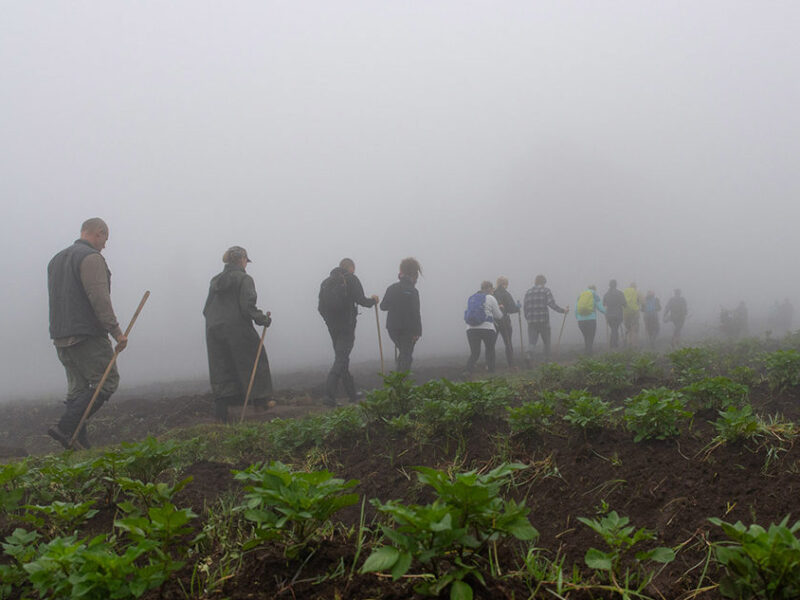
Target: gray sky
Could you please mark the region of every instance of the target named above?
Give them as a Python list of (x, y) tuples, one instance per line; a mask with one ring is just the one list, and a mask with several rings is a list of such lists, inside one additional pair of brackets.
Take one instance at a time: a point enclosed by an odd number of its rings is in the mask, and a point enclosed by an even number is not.
[[(146, 288), (153, 294), (120, 361), (123, 385), (207, 375), (202, 313), (209, 278), (221, 269), (221, 252), (234, 243), (249, 249), (261, 307), (274, 312), (268, 340), (273, 371), (332, 361), (329, 339), (315, 306), (319, 282), (342, 256), (352, 256), (367, 293), (381, 294), (395, 279), (399, 259), (412, 254), (422, 262), (423, 339), (416, 354), (467, 353), (462, 316), (467, 296), (484, 280), (507, 274), (513, 295), (521, 297), (536, 273), (544, 272), (559, 303), (574, 305), (577, 294), (591, 281), (603, 292), (610, 277), (655, 289), (664, 301), (678, 285), (688, 297), (695, 324), (714, 321), (719, 305), (748, 301), (752, 314), (785, 296), (800, 297), (790, 258), (798, 255), (800, 116), (800, 4), (793, 2), (235, 2), (5, 2), (0, 27), (0, 164), (3, 300), (0, 398), (62, 392), (64, 376), (47, 336), (46, 264), (52, 255), (73, 241), (84, 218), (102, 215), (112, 232), (105, 254), (114, 274), (112, 299), (124, 327)], [(374, 316), (361, 315), (354, 360), (375, 355)], [(568, 335), (579, 335), (571, 318)]]

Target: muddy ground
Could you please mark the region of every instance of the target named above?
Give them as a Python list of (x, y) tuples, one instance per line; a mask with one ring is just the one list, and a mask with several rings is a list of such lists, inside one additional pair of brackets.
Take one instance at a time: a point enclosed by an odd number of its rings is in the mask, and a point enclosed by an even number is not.
[[(583, 565), (583, 556), (589, 547), (604, 548), (596, 534), (575, 519), (579, 516), (594, 517), (602, 500), (636, 524), (654, 530), (660, 543), (678, 549), (678, 558), (658, 575), (647, 592), (657, 598), (687, 598), (700, 583), (709, 540), (719, 539), (719, 531), (708, 523), (709, 517), (767, 525), (789, 515), (800, 517), (797, 500), (800, 489), (800, 449), (788, 442), (776, 450), (750, 443), (726, 445), (709, 452), (708, 443), (713, 436), (713, 410), (696, 414), (676, 439), (633, 443), (631, 433), (618, 429), (587, 437), (577, 429), (560, 429), (536, 435), (511, 435), (504, 419), (484, 418), (475, 420), (462, 443), (444, 437), (422, 445), (374, 425), (367, 439), (362, 435), (342, 440), (324, 455), (325, 466), (339, 477), (360, 480), (357, 490), (363, 497), (421, 502), (429, 500), (413, 474), (414, 466), (474, 468), (496, 464), (500, 457), (532, 466), (525, 478), (510, 494), (531, 507), (530, 520), (541, 534), (537, 544), (552, 559), (563, 557), (566, 565)], [(396, 582), (370, 574), (326, 578), (340, 563), (349, 570), (355, 559), (355, 545), (337, 536), (321, 543), (309, 563), (297, 565), (272, 548), (247, 554), (241, 571), (212, 592), (191, 597), (226, 598), (415, 598), (412, 580)], [(97, 445), (135, 439), (176, 428), (212, 421), (212, 402), (209, 393), (165, 398), (121, 398), (104, 407), (93, 421), (91, 435)], [(0, 422), (15, 424), (5, 430), (0, 444), (36, 454), (60, 449), (43, 433), (44, 424), (59, 417), (60, 406), (2, 406)], [(241, 492), (231, 473), (232, 465), (203, 461), (189, 466), (183, 474), (195, 478), (176, 501), (203, 516), (221, 495)], [(277, 394), (278, 405), (262, 414), (252, 413), (248, 418), (294, 417), (325, 409), (320, 402), (324, 372), (301, 373)], [(773, 395), (763, 383), (750, 392), (755, 411), (800, 421), (800, 390)], [(486, 587), (476, 585), (477, 598), (527, 598), (528, 589), (521, 580), (488, 579)], [(416, 370), (417, 382), (439, 377), (458, 378), (462, 367), (460, 360)], [(164, 590), (163, 598), (183, 598), (192, 573), (187, 570)], [(350, 507), (340, 514), (344, 530), (358, 528), (360, 507)], [(509, 547), (500, 557), (507, 569), (520, 567), (520, 548)], [(362, 387), (376, 386), (380, 379), (368, 370), (358, 369), (356, 375)], [(720, 576), (712, 567), (701, 584), (710, 585)], [(717, 598), (720, 594), (713, 588), (696, 598)], [(374, 510), (367, 504), (366, 523), (373, 526)], [(252, 462), (270, 457), (252, 456)], [(579, 593), (570, 598), (590, 597)]]

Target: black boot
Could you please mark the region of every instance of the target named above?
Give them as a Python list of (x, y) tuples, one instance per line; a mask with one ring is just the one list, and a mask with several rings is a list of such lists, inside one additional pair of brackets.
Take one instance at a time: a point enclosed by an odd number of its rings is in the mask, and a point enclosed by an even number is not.
[(229, 423), (228, 410), (228, 398), (215, 398), (215, 416), (216, 420), (220, 423), (225, 424)]

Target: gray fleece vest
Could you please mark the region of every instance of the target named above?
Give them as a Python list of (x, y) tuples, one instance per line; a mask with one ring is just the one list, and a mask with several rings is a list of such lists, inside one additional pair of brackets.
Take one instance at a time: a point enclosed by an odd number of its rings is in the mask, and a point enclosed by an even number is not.
[[(100, 252), (86, 241), (79, 239), (74, 244), (55, 255), (48, 265), (48, 277), (50, 337), (56, 339), (82, 335), (91, 336), (105, 336), (107, 333), (96, 316), (83, 286), (80, 275), (81, 262), (91, 254)], [(110, 272), (106, 267), (110, 286)]]

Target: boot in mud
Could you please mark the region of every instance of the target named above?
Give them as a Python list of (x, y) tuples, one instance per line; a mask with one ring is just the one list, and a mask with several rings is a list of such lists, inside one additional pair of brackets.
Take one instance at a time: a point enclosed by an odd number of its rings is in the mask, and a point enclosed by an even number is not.
[(219, 423), (224, 424), (229, 424), (228, 405), (228, 398), (215, 398), (215, 418)]

